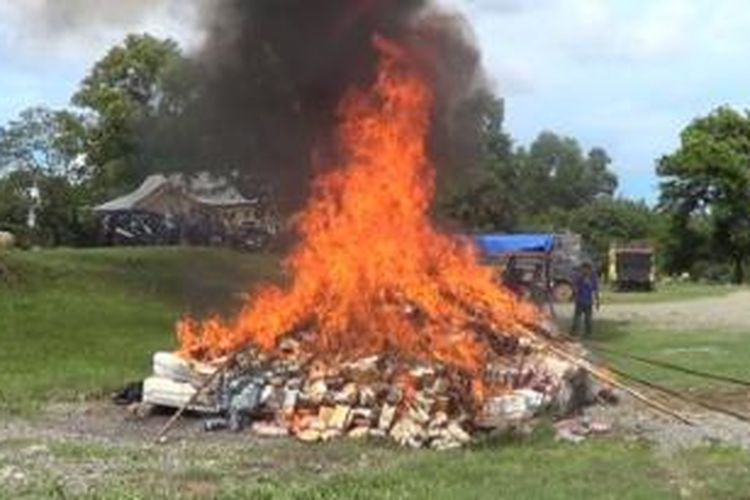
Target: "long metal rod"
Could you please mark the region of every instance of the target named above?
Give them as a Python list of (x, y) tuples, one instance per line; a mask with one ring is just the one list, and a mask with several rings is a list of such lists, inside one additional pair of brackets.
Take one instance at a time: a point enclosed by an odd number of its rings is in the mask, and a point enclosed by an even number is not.
[(719, 374), (715, 374), (678, 365), (668, 362), (653, 359), (638, 355), (623, 352), (603, 347), (598, 342), (586, 343), (594, 349), (603, 353), (621, 357), (637, 361), (642, 363), (651, 365), (688, 374), (698, 377), (735, 384), (745, 387), (750, 387), (750, 381)]
[(696, 424), (675, 410), (658, 401), (653, 400), (635, 389), (619, 381), (604, 370), (595, 366), (588, 360), (577, 355), (570, 353), (563, 347), (558, 345), (562, 345), (562, 340), (571, 340), (571, 337), (563, 335), (556, 338), (548, 336), (543, 336), (534, 332), (531, 328), (520, 327), (516, 332), (537, 341), (542, 340), (545, 347), (551, 352), (579, 367), (601, 381), (625, 392), (647, 406), (662, 413), (672, 417), (681, 422), (687, 425), (693, 426)]
[(581, 358), (553, 345), (550, 343), (547, 348), (553, 353), (567, 360), (582, 369), (586, 371), (596, 378), (629, 394), (636, 399), (646, 405), (654, 409), (672, 417), (681, 422), (687, 425), (693, 426), (696, 424), (677, 411), (656, 400), (650, 398), (633, 388), (619, 381), (603, 370), (594, 366), (587, 360)]
[(750, 423), (750, 416), (740, 413), (728, 408), (710, 403), (704, 401), (684, 394), (672, 389), (662, 386), (658, 384), (627, 373), (617, 369), (611, 368), (614, 373), (623, 378), (626, 378), (645, 386), (685, 402), (693, 404), (715, 412), (727, 415), (735, 418), (746, 423)]

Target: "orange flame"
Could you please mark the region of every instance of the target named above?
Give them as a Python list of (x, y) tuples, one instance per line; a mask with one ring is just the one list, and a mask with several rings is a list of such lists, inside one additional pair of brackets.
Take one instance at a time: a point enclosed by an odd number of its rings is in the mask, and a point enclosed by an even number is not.
[(480, 266), (473, 247), (460, 240), (438, 232), (429, 219), (429, 211), (435, 191), (434, 170), (427, 155), (426, 140), (429, 131), (433, 97), (429, 84), (418, 70), (413, 57), (397, 45), (378, 38), (376, 43), (381, 55), (379, 75), (370, 91), (353, 90), (341, 105), (339, 137), (346, 163), (317, 179), (311, 201), (298, 222), (302, 241), (284, 263), (293, 279), (288, 290), (269, 284), (259, 290), (231, 324), (214, 319), (201, 323), (186, 319), (177, 326), (184, 356), (203, 358), (215, 358), (254, 343), (266, 350), (274, 349), (281, 337), (308, 327), (315, 335), (309, 348), (321, 356), (362, 355), (392, 351), (419, 359), (441, 361), (477, 374), (483, 368), (487, 345), (471, 325), (479, 320), (494, 330), (510, 333), (521, 324), (537, 322), (537, 309), (522, 303), (494, 282), (492, 269)]

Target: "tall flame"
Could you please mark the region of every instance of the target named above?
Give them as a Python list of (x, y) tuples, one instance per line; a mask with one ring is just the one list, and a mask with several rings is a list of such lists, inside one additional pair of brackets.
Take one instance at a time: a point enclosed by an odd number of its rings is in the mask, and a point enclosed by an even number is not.
[(378, 77), (370, 91), (355, 90), (341, 103), (339, 137), (345, 163), (318, 178), (311, 201), (299, 220), (301, 242), (284, 263), (293, 280), (287, 289), (268, 284), (258, 291), (233, 322), (184, 320), (177, 327), (184, 355), (201, 358), (214, 358), (254, 343), (267, 350), (274, 349), (282, 336), (305, 329), (314, 332), (307, 348), (323, 357), (395, 352), (419, 359), (442, 361), (473, 373), (481, 370), (487, 347), (474, 326), (478, 321), (496, 331), (513, 332), (520, 324), (536, 322), (538, 312), (531, 306), (521, 303), (494, 282), (492, 270), (481, 266), (471, 245), (437, 231), (428, 214), (435, 192), (434, 171), (427, 154), (426, 141), (429, 132), (433, 95), (426, 78), (418, 70), (413, 57), (395, 44), (378, 38), (375, 43), (381, 55)]

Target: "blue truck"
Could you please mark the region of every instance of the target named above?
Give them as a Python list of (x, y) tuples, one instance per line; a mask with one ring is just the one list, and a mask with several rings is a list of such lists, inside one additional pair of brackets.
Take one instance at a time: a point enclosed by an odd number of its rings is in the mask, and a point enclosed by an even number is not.
[(537, 295), (538, 300), (568, 302), (573, 299), (573, 282), (575, 274), (582, 263), (587, 260), (582, 247), (582, 241), (580, 235), (570, 233), (552, 234), (537, 233), (539, 234), (480, 234), (473, 237), (474, 242), (480, 252), (485, 264), (490, 265), (505, 273), (509, 265), (513, 267), (523, 292), (529, 295)]

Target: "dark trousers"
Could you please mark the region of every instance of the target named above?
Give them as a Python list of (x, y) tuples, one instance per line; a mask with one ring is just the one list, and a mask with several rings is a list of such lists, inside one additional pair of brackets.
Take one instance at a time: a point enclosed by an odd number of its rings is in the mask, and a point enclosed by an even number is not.
[(573, 318), (570, 335), (578, 335), (580, 327), (581, 316), (583, 316), (584, 326), (584, 337), (591, 337), (592, 333), (592, 324), (593, 308), (592, 304), (584, 304), (576, 303)]

